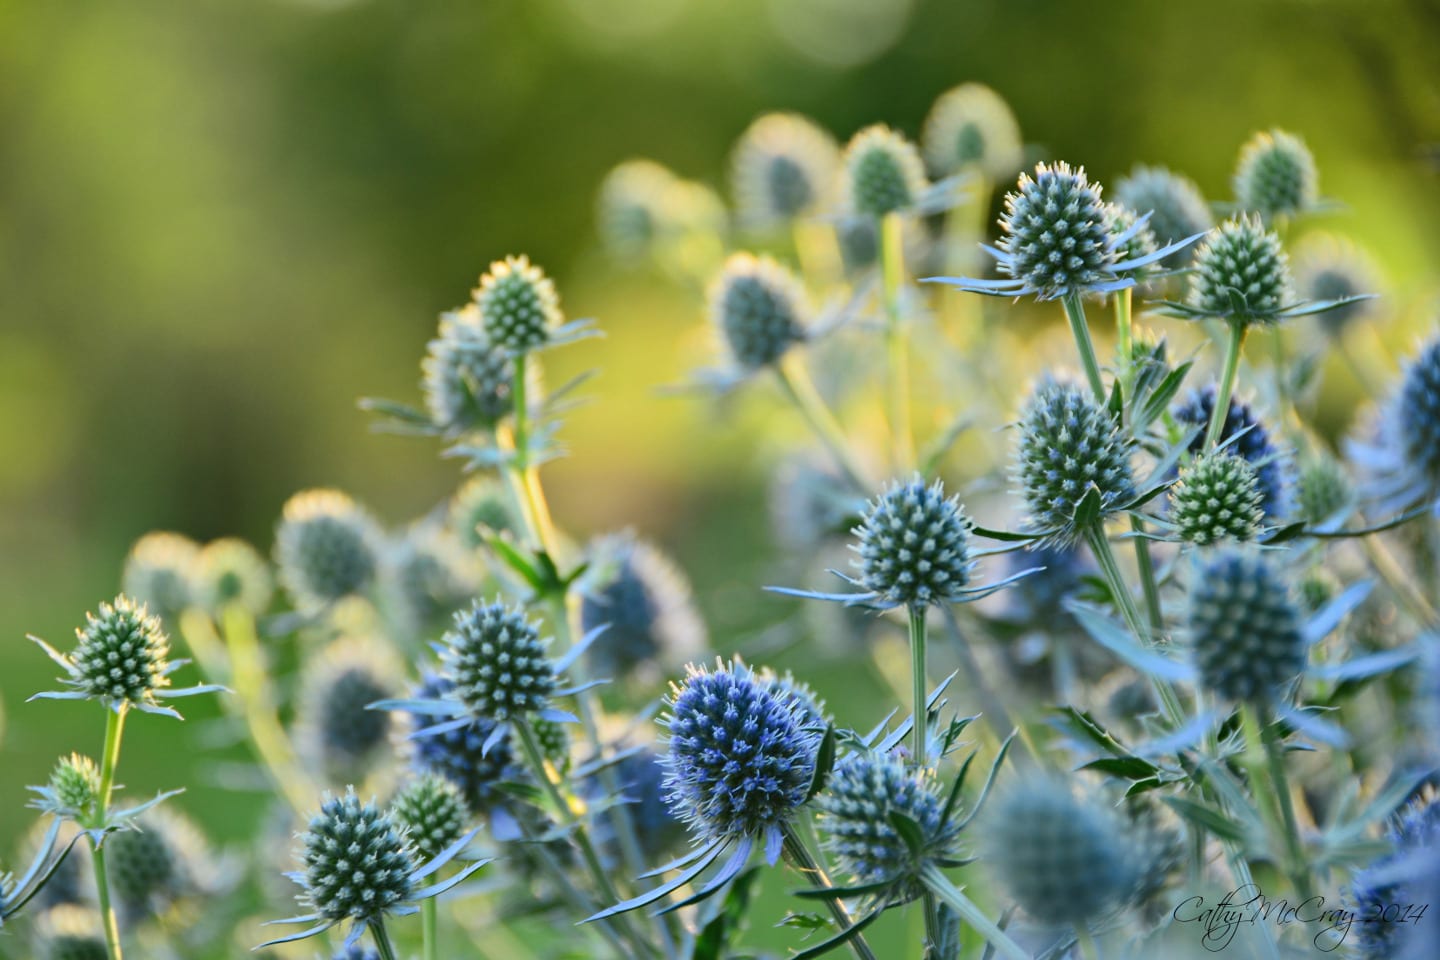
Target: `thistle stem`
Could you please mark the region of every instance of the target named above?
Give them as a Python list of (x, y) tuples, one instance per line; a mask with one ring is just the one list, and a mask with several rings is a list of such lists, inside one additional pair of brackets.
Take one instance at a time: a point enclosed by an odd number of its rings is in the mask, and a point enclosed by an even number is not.
[(1081, 956), (1086, 960), (1100, 960), (1100, 954), (1097, 944), (1085, 924), (1081, 923), (1075, 926), (1077, 941)]
[[(1132, 393), (1134, 385), (1133, 288), (1127, 288), (1114, 293), (1114, 302), (1120, 363), (1119, 374), (1123, 395), (1128, 403), (1133, 401)], [(1152, 631), (1157, 637), (1163, 632), (1164, 622), (1156, 574), (1148, 542), (1141, 536), (1134, 539), (1136, 565), (1141, 581), (1147, 616)], [(1144, 532), (1145, 522), (1135, 513), (1130, 518), (1132, 531), (1139, 534)]]
[(1128, 400), (1133, 385), (1134, 351), (1133, 343), (1132, 300), (1133, 288), (1126, 288), (1115, 292), (1113, 296), (1115, 312), (1118, 346), (1120, 357), (1120, 378), (1125, 396)]
[(1104, 404), (1106, 397), (1103, 379), (1089, 330), (1081, 297), (1079, 293), (1068, 293), (1061, 299), (1072, 331), (1088, 381), (1098, 402)]
[(1231, 318), (1228, 323), (1229, 334), (1222, 372), (1207, 432), (1204, 446), (1206, 450), (1214, 449), (1220, 441), (1235, 384), (1241, 350), (1249, 327), (1244, 321)]
[[(106, 709), (107, 721), (98, 795), (95, 805), (95, 825), (103, 829), (107, 819), (128, 705), (122, 704), (116, 709)], [(122, 960), (122, 951), (116, 913), (111, 902), (104, 850), (100, 841), (93, 844), (93, 863), (98, 903), (109, 960)]]
[[(827, 887), (833, 886), (829, 877), (813, 856), (803, 841), (790, 826), (783, 826), (783, 851), (788, 862), (804, 877), (818, 886)], [(833, 918), (842, 931), (853, 927), (853, 920), (841, 899), (835, 896), (824, 901)], [(848, 940), (850, 946), (860, 960), (879, 960), (861, 933)]]
[(927, 720), (927, 702), (928, 686), (926, 676), (927, 645), (926, 624), (926, 606), (912, 603), (908, 608), (909, 635), (911, 659), (913, 717), (912, 721), (913, 749), (913, 759), (916, 767), (926, 767), (928, 757)]
[(882, 297), (886, 319), (887, 377), (889, 416), (896, 470), (903, 471), (913, 467), (915, 459), (910, 418), (909, 378), (909, 363), (906, 338), (902, 323), (899, 300), (903, 269), (903, 221), (899, 213), (891, 212), (879, 221)]
[(951, 881), (935, 863), (927, 863), (922, 869), (920, 878), (928, 890), (953, 910), (982, 936), (1001, 955), (1014, 960), (1030, 960), (1031, 954), (1022, 948), (1012, 939)]
[(436, 898), (430, 897), (421, 902), (422, 943), (422, 954), (423, 960), (439, 960), (438, 937), (438, 914)]
[(1286, 871), (1302, 901), (1310, 899), (1314, 893), (1301, 839), (1280, 743), (1266, 713), (1256, 706), (1246, 705), (1242, 709), (1247, 738), (1252, 747), (1258, 746), (1263, 749), (1270, 790), (1279, 809), (1285, 850)]
[(857, 463), (842, 429), (826, 405), (803, 368), (793, 363), (790, 370), (784, 364), (775, 364), (774, 370), (782, 390), (810, 427), (812, 432), (825, 448), (855, 490), (868, 493), (870, 487), (864, 479), (864, 472)]
[(514, 402), (513, 455), (510, 472), (513, 476), (516, 495), (527, 518), (535, 548), (541, 552), (549, 553), (549, 544), (553, 542), (553, 522), (538, 477), (538, 470), (530, 461), (529, 414), (527, 395), (527, 354), (521, 353), (513, 357), (512, 397)]
[(369, 922), (371, 938), (382, 960), (396, 960), (395, 951), (383, 921), (379, 916)]

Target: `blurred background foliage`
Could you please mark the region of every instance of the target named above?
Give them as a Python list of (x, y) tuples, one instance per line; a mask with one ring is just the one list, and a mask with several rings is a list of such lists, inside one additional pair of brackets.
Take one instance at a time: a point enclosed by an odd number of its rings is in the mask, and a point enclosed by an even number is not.
[[(523, 250), (557, 279), (568, 315), (597, 317), (607, 338), (554, 354), (553, 383), (589, 366), (602, 372), (562, 433), (572, 456), (545, 471), (556, 514), (576, 536), (631, 525), (670, 548), (692, 575), (717, 648), (725, 651), (792, 609), (759, 591), (776, 559), (763, 494), (776, 447), (800, 431), (761, 388), (728, 405), (656, 395), (695, 363), (703, 315), (699, 293), (657, 273), (614, 264), (596, 241), (593, 196), (603, 174), (621, 160), (644, 155), (724, 190), (731, 143), (758, 112), (786, 108), (811, 115), (841, 138), (878, 119), (914, 136), (935, 96), (962, 80), (987, 82), (1011, 102), (1035, 154), (1082, 163), (1104, 183), (1144, 160), (1190, 174), (1211, 199), (1226, 199), (1237, 148), (1255, 130), (1279, 124), (1304, 136), (1320, 162), (1322, 191), (1347, 207), (1324, 223), (1368, 247), (1385, 267), (1386, 341), (1400, 353), (1434, 320), (1440, 276), (1440, 7), (1431, 0), (1075, 4), (1064, 0), (486, 0), (0, 1), (0, 692), (3, 702), (0, 850), (25, 827), (24, 784), (42, 782), (60, 751), (99, 749), (96, 708), (22, 702), (49, 682), (54, 668), (22, 637), (28, 630), (64, 644), (86, 610), (115, 593), (126, 548), (147, 529), (177, 529), (199, 539), (239, 534), (266, 549), (287, 494), (312, 484), (343, 487), (398, 527), (454, 490), (458, 470), (429, 444), (370, 433), (357, 396), (417, 397), (418, 363), (439, 311), (460, 304), (489, 260)], [(184, 804), (223, 841), (242, 840), (254, 825), (243, 797), (214, 788), (190, 761), (205, 727), (141, 719), (127, 745), (122, 778), (139, 792), (191, 782)], [(1359, 400), (1342, 370), (1320, 398), (1327, 426), (1343, 432)], [(833, 697), (844, 665), (806, 677)], [(984, 410), (982, 423), (1002, 424), (1014, 410)]]

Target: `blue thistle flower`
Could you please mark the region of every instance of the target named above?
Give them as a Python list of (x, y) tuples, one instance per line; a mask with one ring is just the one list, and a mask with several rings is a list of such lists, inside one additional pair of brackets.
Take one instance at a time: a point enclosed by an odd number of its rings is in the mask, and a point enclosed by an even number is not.
[[(816, 797), (820, 828), (825, 837), (825, 843), (840, 869), (862, 885), (890, 881), (893, 900), (904, 901), (918, 896), (922, 889), (918, 876), (927, 864), (953, 862), (957, 855), (958, 821), (944, 817), (945, 805), (929, 772), (908, 767), (897, 758), (850, 752), (837, 763), (824, 791)], [(920, 850), (912, 850), (890, 819), (895, 814), (910, 820), (919, 830)]]
[(772, 476), (768, 499), (771, 527), (778, 543), (796, 552), (809, 552), (829, 538), (842, 535), (851, 530), (863, 514), (867, 502), (856, 495), (845, 477), (831, 467), (807, 457), (797, 457), (787, 461)]
[(464, 834), (470, 814), (458, 787), (443, 777), (432, 774), (410, 782), (391, 801), (390, 814), (403, 830), (418, 862), (426, 862), (438, 856)]
[(135, 822), (136, 829), (118, 831), (106, 839), (104, 849), (107, 855), (107, 870), (112, 890), (122, 911), (132, 919), (160, 915), (176, 903), (215, 892), (223, 878), (208, 840), (198, 826), (188, 817), (168, 808), (157, 808), (146, 813)]
[(446, 674), (455, 684), (453, 695), (471, 716), (491, 718), (503, 722), (545, 710), (558, 686), (558, 678), (554, 663), (545, 656), (546, 643), (520, 607), (508, 608), (501, 602), (486, 604), (476, 601), (470, 608), (455, 615), (452, 629), (444, 635), (442, 658)]
[(1180, 471), (1179, 478), (1169, 491), (1170, 519), (1182, 540), (1204, 546), (1224, 540), (1249, 541), (1257, 536), (1264, 522), (1263, 498), (1255, 468), (1244, 458), (1222, 450), (1201, 455)]
[(668, 168), (649, 160), (637, 159), (624, 162), (612, 169), (602, 181), (597, 200), (597, 223), (602, 239), (611, 252), (620, 259), (634, 261), (649, 255), (655, 242), (667, 231), (666, 200), (678, 178)]
[(1434, 946), (1421, 939), (1422, 934), (1407, 924), (1383, 921), (1388, 906), (1427, 903), (1440, 886), (1440, 802), (1432, 795), (1413, 802), (1391, 819), (1386, 837), (1392, 849), (1355, 875), (1350, 891), (1351, 906), (1360, 918), (1376, 918), (1376, 922), (1358, 922), (1354, 944), (1362, 960), (1390, 960), (1394, 958), (1419, 958), (1428, 954), (1420, 951)]
[(980, 170), (991, 180), (1005, 179), (1014, 175), (1022, 161), (1022, 143), (1017, 121), (1007, 102), (990, 87), (977, 83), (965, 83), (948, 90), (935, 101), (924, 123), (922, 135), (923, 151), (931, 169), (937, 176), (948, 176), (972, 167)]
[(1255, 212), (1266, 219), (1294, 216), (1314, 208), (1318, 201), (1318, 176), (1313, 156), (1303, 141), (1295, 135), (1277, 129), (1255, 134), (1241, 149), (1234, 179), (1234, 187), (1237, 203), (1241, 210)]
[(1108, 808), (1093, 800), (1079, 798), (1058, 780), (1038, 779), (1017, 785), (996, 799), (987, 816), (983, 857), (1021, 908), (1038, 919), (1058, 924), (1081, 925), (1132, 899), (1142, 875), (1122, 826)]
[[(1243, 458), (1255, 469), (1257, 482), (1261, 495), (1261, 507), (1266, 516), (1278, 516), (1284, 513), (1286, 502), (1285, 493), (1286, 457), (1272, 442), (1268, 431), (1251, 406), (1231, 395), (1219, 442), (1226, 450)], [(1184, 401), (1174, 407), (1171, 413), (1179, 423), (1202, 428), (1187, 448), (1192, 455), (1204, 453), (1205, 439), (1203, 429), (1212, 417), (1218, 393), (1217, 385), (1211, 384), (1202, 389), (1192, 390)]]
[(840, 156), (834, 138), (807, 117), (790, 113), (770, 113), (758, 117), (742, 134), (735, 147), (731, 163), (733, 191), (740, 221), (755, 229), (769, 229), (788, 224), (798, 218), (817, 212), (826, 204)]
[(1211, 232), (1196, 249), (1186, 304), (1197, 316), (1233, 319), (1243, 323), (1275, 323), (1284, 318), (1294, 298), (1287, 258), (1277, 233), (1267, 229), (1255, 216), (1244, 215), (1227, 221)]
[(194, 580), (197, 601), (209, 612), (216, 614), (233, 602), (254, 615), (264, 613), (269, 607), (273, 596), (274, 584), (268, 563), (255, 548), (245, 541), (237, 538), (221, 538), (208, 543), (201, 549), (197, 560)]
[(1373, 299), (1361, 299), (1367, 292), (1380, 287), (1379, 270), (1370, 256), (1347, 238), (1329, 234), (1307, 234), (1301, 242), (1293, 257), (1292, 270), (1295, 289), (1301, 299), (1312, 301), (1346, 301), (1345, 305), (1337, 307), (1320, 315), (1320, 326), (1330, 338), (1339, 338), (1350, 326), (1375, 314)]
[(771, 685), (766, 677), (737, 660), (711, 670), (690, 666), (684, 683), (673, 687), (669, 714), (662, 720), (669, 733), (665, 790), (670, 810), (705, 842), (763, 838), (777, 857), (782, 829), (808, 799), (824, 728), (804, 706), (801, 699)]
[(375, 582), (379, 568), (379, 546), (383, 539), (377, 525), (367, 512), (347, 495), (336, 490), (316, 489), (297, 493), (286, 502), (276, 536), (275, 555), (280, 580), (298, 607), (305, 610), (317, 610), (346, 597), (365, 594)]
[(1021, 414), (1015, 472), (1029, 511), (1028, 528), (1044, 536), (1045, 544), (1070, 546), (1084, 532), (1075, 526), (1076, 507), (1092, 488), (1099, 493), (1101, 519), (1125, 508), (1136, 495), (1130, 461), (1134, 442), (1106, 410), (1096, 403), (1089, 393), (1071, 384), (1046, 379), (1035, 389)]
[(146, 534), (134, 543), (126, 558), (122, 578), (122, 592), (147, 606), (150, 611), (167, 623), (174, 624), (181, 613), (195, 601), (192, 580), (201, 548), (193, 540), (179, 533), (160, 531)]
[[(1209, 205), (1194, 182), (1163, 167), (1138, 165), (1128, 175), (1116, 182), (1114, 192), (1118, 202), (1138, 215), (1149, 214), (1148, 226), (1160, 245), (1166, 245), (1207, 232), (1215, 225)], [(1193, 248), (1184, 248), (1159, 261), (1180, 267), (1189, 262)]]
[(450, 532), (431, 523), (418, 523), (409, 528), (392, 549), (388, 565), (398, 605), (406, 623), (415, 629), (427, 630), (443, 622), (472, 599), (479, 589), (481, 576), (476, 563)]
[(427, 411), (434, 426), (449, 436), (475, 430), (491, 430), (515, 409), (512, 395), (514, 364), (506, 348), (489, 339), (483, 326), (479, 307), (472, 303), (458, 310), (442, 314), (437, 337), (427, 344), (427, 356), (422, 362), (422, 390)]
[(709, 300), (711, 318), (735, 365), (746, 373), (777, 363), (794, 344), (805, 341), (810, 310), (803, 287), (795, 274), (768, 257), (756, 257), (746, 253), (736, 253), (727, 260), (711, 289)]
[(1440, 494), (1440, 337), (1433, 337), (1407, 365), (1397, 390), (1371, 418), (1368, 440), (1351, 440), (1346, 449), (1363, 471), (1362, 494), (1375, 501), (1379, 510), (1396, 510), (1435, 500)]
[(368, 709), (369, 705), (398, 693), (393, 680), (401, 673), (389, 654), (372, 641), (347, 637), (330, 645), (320, 656), (306, 663), (298, 705), (297, 738), (300, 751), (307, 759), (307, 766), (333, 786), (362, 782), (390, 752), (390, 718), (388, 713)]
[(100, 770), (94, 760), (77, 752), (59, 760), (46, 788), (32, 788), (38, 795), (31, 805), (47, 813), (81, 823), (89, 823), (101, 791)]
[(582, 633), (604, 628), (591, 644), (588, 654), (595, 674), (610, 677), (627, 676), (645, 664), (677, 664), (697, 657), (706, 647), (706, 630), (694, 605), (690, 585), (676, 563), (653, 546), (626, 532), (601, 538), (590, 547), (591, 564), (581, 588), (580, 620)]
[(649, 858), (657, 858), (673, 846), (685, 832), (685, 825), (672, 814), (665, 798), (666, 767), (660, 756), (648, 749), (640, 749), (623, 757), (616, 766), (616, 780), (621, 793), (630, 801), (622, 810), (616, 811), (615, 816), (628, 816), (635, 830), (642, 852)]
[(924, 165), (914, 144), (882, 123), (859, 130), (846, 145), (843, 158), (849, 209), (856, 215), (874, 219), (915, 206), (927, 189)]
[(971, 558), (969, 541), (972, 524), (955, 496), (946, 497), (942, 481), (927, 485), (917, 476), (907, 483), (894, 482), (869, 504), (855, 533), (859, 584), (885, 606), (921, 606), (962, 601), (965, 597), (975, 563)]
[(1227, 700), (1264, 706), (1280, 703), (1285, 688), (1305, 670), (1308, 646), (1301, 614), (1288, 584), (1271, 562), (1256, 553), (1226, 552), (1203, 561), (1192, 580), (1186, 624), (1202, 687)]
[(473, 294), (486, 338), (493, 344), (512, 353), (524, 353), (545, 344), (563, 322), (558, 295), (551, 280), (523, 254), (492, 263)]
[(1340, 463), (1328, 457), (1317, 457), (1300, 469), (1295, 484), (1295, 510), (1298, 517), (1311, 526), (1318, 525), (1334, 517), (1350, 505), (1354, 497), (1353, 485)]
[(466, 482), (455, 495), (450, 504), (449, 515), (450, 524), (461, 545), (468, 550), (477, 550), (486, 544), (481, 534), (517, 532), (517, 524), (503, 488), (492, 476), (475, 476)]
[[(498, 725), (494, 720), (482, 717), (473, 718), (463, 726), (439, 732), (425, 733), (432, 720), (426, 715), (412, 714), (413, 733), (409, 740), (413, 745), (412, 764), (419, 771), (439, 774), (457, 786), (470, 809), (484, 813), (503, 800), (503, 784), (518, 782), (524, 775), (513, 754), (510, 738), (504, 735), (485, 750)], [(433, 674), (425, 677), (411, 697), (418, 700), (441, 700), (453, 695), (454, 683), (447, 678)]]

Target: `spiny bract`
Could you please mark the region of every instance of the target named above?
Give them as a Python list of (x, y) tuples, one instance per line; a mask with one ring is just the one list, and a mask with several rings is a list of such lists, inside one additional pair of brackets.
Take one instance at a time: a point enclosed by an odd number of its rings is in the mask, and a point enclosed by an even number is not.
[(198, 602), (214, 615), (230, 604), (237, 604), (255, 616), (263, 613), (269, 608), (274, 592), (273, 578), (265, 558), (249, 543), (237, 538), (228, 537), (211, 541), (200, 550), (195, 573), (195, 586)]
[(1053, 299), (1117, 279), (1110, 268), (1117, 260), (1109, 227), (1109, 219), (1099, 186), (1089, 182), (1083, 168), (1073, 169), (1065, 162), (1052, 165), (1042, 163), (1036, 167), (1034, 175), (1021, 174), (1014, 192), (1007, 193), (1000, 223), (1003, 233), (998, 246), (1010, 257), (1001, 264), (1003, 271), (1026, 284), (1040, 299)]
[(470, 609), (456, 613), (451, 630), (444, 635), (442, 658), (446, 672), (455, 684), (455, 696), (471, 715), (503, 721), (544, 710), (557, 684), (554, 664), (545, 656), (545, 646), (535, 626), (527, 620), (521, 607), (508, 608), (501, 602), (486, 604), (476, 601)]
[[(1215, 224), (1208, 203), (1193, 181), (1162, 167), (1138, 165), (1114, 184), (1114, 195), (1119, 203), (1137, 215), (1151, 214), (1147, 225), (1160, 245), (1166, 245), (1209, 230)], [(1169, 255), (1164, 262), (1179, 266), (1188, 263), (1193, 255), (1193, 247), (1187, 247)]]
[(296, 493), (285, 504), (276, 537), (275, 552), (280, 579), (298, 606), (306, 610), (319, 608), (348, 596), (366, 593), (375, 581), (379, 568), (378, 545), (381, 539), (377, 525), (363, 509), (347, 495), (336, 490), (318, 489)]
[[(851, 752), (837, 763), (825, 789), (815, 800), (820, 813), (819, 826), (839, 867), (862, 884), (889, 880), (905, 884), (897, 893), (905, 899), (919, 894), (916, 878), (927, 863), (954, 857), (958, 831), (954, 820), (943, 820), (944, 804), (930, 775), (911, 768), (896, 758)], [(919, 829), (921, 850), (914, 852), (890, 820), (893, 813), (909, 818)]]
[[(1261, 495), (1261, 505), (1267, 517), (1281, 514), (1285, 505), (1285, 458), (1271, 440), (1269, 432), (1252, 407), (1232, 394), (1229, 401), (1219, 441), (1225, 449), (1244, 458), (1255, 470)], [(1199, 429), (1189, 445), (1188, 452), (1197, 455), (1203, 452), (1205, 444), (1205, 429), (1211, 418), (1218, 395), (1217, 386), (1212, 384), (1191, 391), (1185, 400), (1175, 406), (1172, 412), (1178, 422)]]
[(447, 779), (431, 774), (409, 783), (392, 801), (390, 811), (397, 824), (404, 828), (417, 862), (423, 864), (435, 858), (463, 836), (469, 819), (469, 812), (458, 788)]
[(764, 835), (780, 828), (804, 802), (814, 773), (823, 727), (815, 724), (797, 697), (779, 692), (742, 662), (733, 661), (710, 670), (690, 666), (685, 682), (673, 688), (670, 714), (662, 721), (670, 732), (665, 785), (667, 802), (674, 813), (705, 839), (713, 840)]
[(1298, 137), (1280, 129), (1258, 133), (1242, 147), (1234, 179), (1234, 188), (1238, 206), (1243, 210), (1256, 212), (1267, 220), (1280, 216), (1293, 216), (1314, 207), (1318, 199), (1318, 175), (1314, 159), (1306, 144)]
[(1192, 578), (1186, 622), (1202, 686), (1228, 701), (1263, 704), (1277, 702), (1284, 686), (1296, 678), (1305, 667), (1306, 645), (1299, 609), (1284, 578), (1271, 562), (1258, 554), (1227, 552), (1203, 562)]
[(586, 652), (597, 676), (624, 677), (645, 664), (678, 664), (700, 655), (706, 644), (705, 628), (694, 605), (689, 582), (675, 563), (658, 549), (626, 532), (602, 537), (590, 548), (591, 564), (581, 596), (581, 627), (584, 634), (603, 626), (604, 630), (592, 643)]
[(123, 595), (111, 603), (100, 603), (97, 614), (87, 614), (85, 627), (77, 629), (79, 643), (72, 656), (76, 672), (74, 678), (80, 689), (87, 694), (113, 705), (125, 704), (134, 705), (152, 703), (156, 693), (169, 686), (168, 672), (169, 640), (156, 616), (149, 614), (146, 607)]
[(1287, 257), (1278, 236), (1254, 216), (1246, 214), (1226, 221), (1205, 237), (1196, 250), (1187, 298), (1187, 306), (1207, 316), (1229, 319), (1239, 323), (1276, 323), (1283, 308), (1293, 305)]
[(1255, 468), (1241, 457), (1222, 450), (1199, 457), (1180, 472), (1178, 481), (1170, 490), (1170, 519), (1176, 525), (1178, 534), (1185, 541), (1204, 546), (1223, 540), (1248, 541), (1254, 539), (1264, 522), (1261, 493)]
[(1018, 123), (1008, 104), (990, 87), (977, 83), (965, 83), (951, 89), (936, 99), (923, 126), (922, 141), (925, 156), (933, 172), (941, 176), (951, 175), (970, 167), (977, 168), (993, 181), (1013, 176), (1021, 162), (1022, 145)]
[(970, 559), (969, 537), (972, 524), (955, 496), (946, 497), (941, 480), (927, 486), (918, 476), (906, 483), (895, 482), (871, 502), (854, 534), (857, 542), (853, 547), (862, 586), (888, 605), (927, 605), (954, 601), (968, 584), (973, 563)]
[(785, 225), (798, 217), (818, 211), (828, 198), (838, 162), (838, 149), (833, 137), (805, 116), (788, 113), (770, 113), (758, 117), (743, 133), (736, 145), (732, 160), (732, 184), (740, 220), (753, 228), (768, 228)]
[(427, 356), (422, 362), (422, 391), (429, 416), (435, 426), (449, 433), (480, 429), (489, 430), (515, 409), (512, 394), (514, 364), (506, 349), (487, 338), (477, 306), (471, 304), (459, 310), (442, 315), (437, 336), (427, 344)]
[(1036, 919), (1057, 924), (1084, 924), (1133, 897), (1140, 877), (1128, 840), (1114, 814), (1094, 800), (1077, 798), (1065, 784), (1046, 779), (1019, 784), (995, 799), (986, 816), (985, 857), (1018, 904)]
[(400, 830), (391, 816), (348, 791), (344, 796), (326, 798), (300, 838), (300, 855), (304, 868), (301, 878), (305, 898), (319, 916), (334, 923), (346, 919), (370, 921), (410, 897), (415, 887), (411, 876), (415, 865)]
[(913, 207), (927, 187), (923, 163), (913, 143), (883, 124), (877, 124), (865, 128), (856, 133), (846, 146), (844, 157), (849, 208), (853, 213), (872, 218)]
[(1037, 533), (1045, 533), (1049, 542), (1069, 545), (1084, 531), (1075, 528), (1074, 509), (1093, 486), (1099, 493), (1101, 518), (1121, 508), (1136, 496), (1130, 460), (1133, 443), (1108, 412), (1079, 387), (1066, 383), (1046, 380), (1033, 392), (1021, 416), (1016, 471), (1029, 512), (1028, 526)]
[[(458, 787), (469, 809), (484, 813), (503, 799), (502, 785), (518, 780), (523, 775), (514, 758), (510, 736), (505, 734), (485, 752), (484, 746), (496, 727), (496, 720), (477, 716), (469, 724), (456, 729), (410, 737), (407, 741), (413, 745), (412, 764), (419, 771), (439, 774)], [(416, 699), (440, 699), (454, 691), (453, 681), (437, 675), (427, 675), (412, 695)], [(434, 724), (433, 718), (424, 714), (414, 714), (411, 725), (416, 733)]]
[(710, 311), (712, 319), (736, 365), (744, 371), (752, 371), (777, 362), (791, 346), (805, 339), (809, 308), (803, 286), (793, 273), (769, 257), (738, 253), (727, 260), (710, 293)]
[(195, 601), (192, 579), (201, 547), (183, 534), (163, 531), (146, 533), (135, 542), (126, 558), (122, 578), (122, 592), (149, 607), (150, 611), (174, 627), (174, 619)]
[(562, 320), (558, 295), (551, 280), (524, 255), (494, 262), (481, 278), (479, 287), (474, 291), (474, 299), (479, 310), (484, 332), (490, 342), (513, 353), (522, 353), (543, 345)]

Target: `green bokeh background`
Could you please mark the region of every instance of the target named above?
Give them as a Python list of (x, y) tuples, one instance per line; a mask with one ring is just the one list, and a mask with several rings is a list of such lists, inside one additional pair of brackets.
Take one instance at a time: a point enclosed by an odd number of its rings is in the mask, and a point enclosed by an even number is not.
[[(772, 406), (765, 394), (741, 400), (738, 422), (695, 400), (657, 398), (653, 387), (681, 378), (701, 312), (695, 294), (650, 273), (620, 270), (598, 249), (592, 216), (595, 185), (615, 162), (640, 154), (723, 188), (730, 143), (757, 113), (779, 107), (809, 113), (842, 137), (878, 119), (914, 135), (935, 95), (964, 79), (988, 82), (1012, 102), (1029, 142), (1111, 180), (1138, 160), (1165, 163), (1192, 175), (1210, 197), (1225, 198), (1237, 146), (1254, 130), (1278, 124), (1304, 135), (1321, 163), (1323, 192), (1350, 208), (1332, 220), (1381, 259), (1397, 346), (1432, 325), (1440, 273), (1440, 8), (1428, 0), (1080, 4), (1039, 0), (880, 3), (870, 0), (542, 0), (315, 2), (0, 0), (0, 750), (0, 852), (28, 824), (23, 785), (42, 782), (59, 752), (99, 749), (99, 710), (81, 704), (23, 704), (55, 671), (22, 636), (29, 630), (64, 645), (86, 610), (114, 594), (127, 545), (150, 528), (178, 529), (200, 539), (235, 533), (267, 548), (281, 503), (294, 489), (321, 484), (346, 488), (395, 525), (427, 510), (457, 484), (456, 464), (436, 458), (434, 445), (373, 434), (354, 404), (360, 394), (415, 398), (419, 358), (439, 311), (461, 303), (488, 261), (526, 251), (558, 280), (570, 316), (595, 316), (609, 336), (557, 354), (555, 380), (590, 366), (602, 371), (564, 431), (572, 456), (545, 472), (556, 515), (576, 535), (630, 524), (671, 548), (691, 572), (720, 650), (788, 611), (757, 590), (773, 560), (763, 500), (767, 456), (754, 437)], [(139, 717), (128, 732), (122, 779), (138, 791), (191, 782), (185, 805), (223, 840), (242, 840), (254, 822), (247, 798), (208, 787), (195, 756), (197, 726)], [(1343, 393), (1333, 403), (1337, 430), (1351, 413)]]

